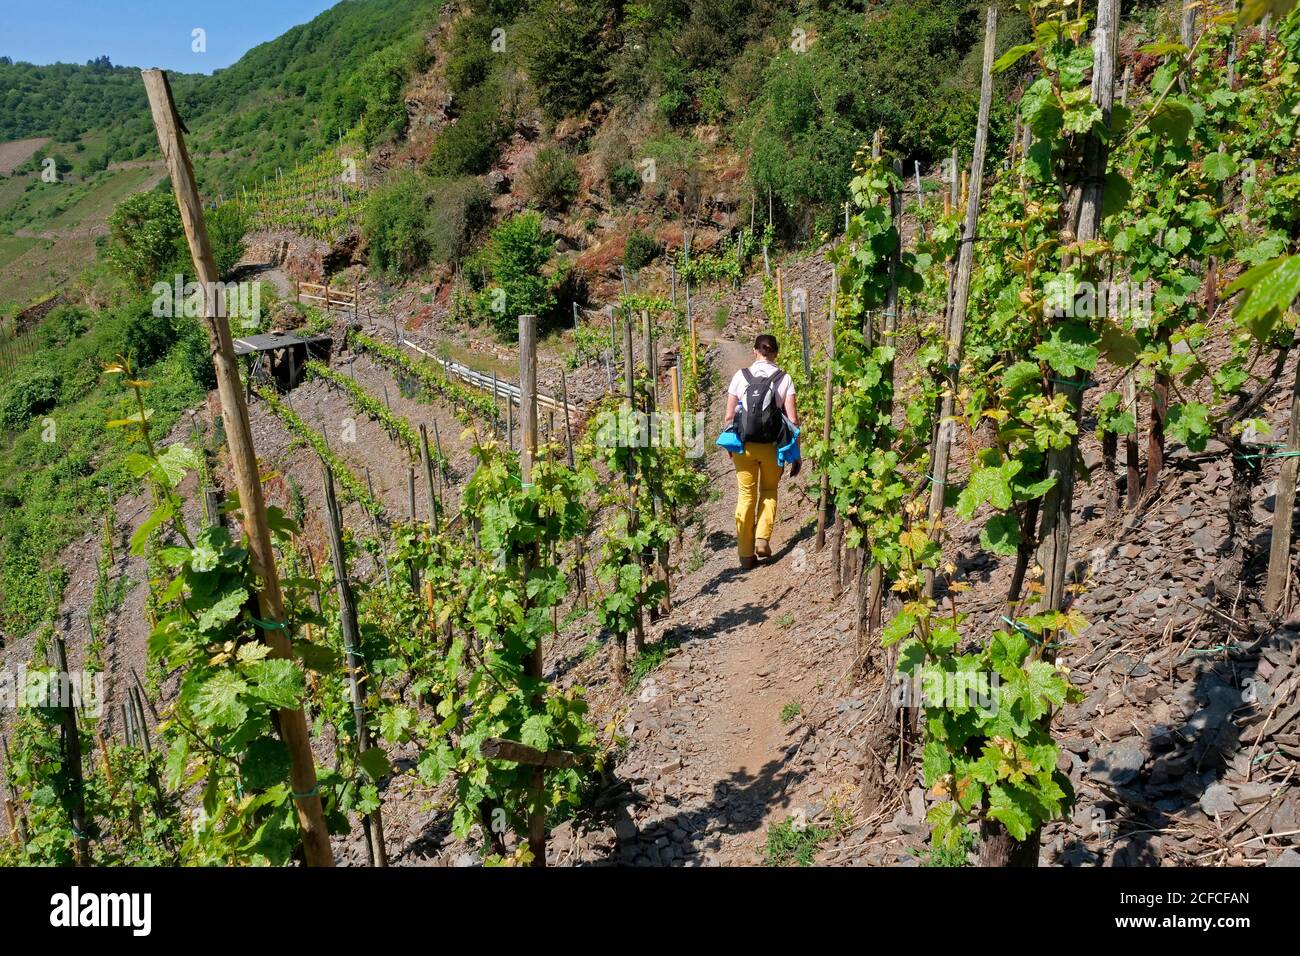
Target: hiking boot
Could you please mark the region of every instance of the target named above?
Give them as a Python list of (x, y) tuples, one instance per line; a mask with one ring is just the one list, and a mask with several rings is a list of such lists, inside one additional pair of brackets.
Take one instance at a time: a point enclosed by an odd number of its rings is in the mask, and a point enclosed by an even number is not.
[(755, 556), (739, 556), (740, 567), (745, 570), (753, 570), (759, 562)]
[(755, 541), (755, 553), (757, 557), (765, 559), (770, 558), (772, 553), (768, 539), (757, 538)]

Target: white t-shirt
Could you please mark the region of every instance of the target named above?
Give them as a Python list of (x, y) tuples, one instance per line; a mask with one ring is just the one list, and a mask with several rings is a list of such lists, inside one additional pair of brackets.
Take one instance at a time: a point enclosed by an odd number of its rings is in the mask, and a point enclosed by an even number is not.
[[(742, 371), (738, 370), (733, 376), (728, 388), (728, 395), (735, 396), (738, 400), (738, 407), (743, 407), (748, 384)], [(783, 406), (786, 398), (794, 394), (794, 386), (789, 374), (783, 374), (781, 380), (775, 388), (777, 400)], [(760, 378), (770, 376), (779, 369), (771, 362), (761, 359), (752, 364), (749, 369), (754, 378)]]

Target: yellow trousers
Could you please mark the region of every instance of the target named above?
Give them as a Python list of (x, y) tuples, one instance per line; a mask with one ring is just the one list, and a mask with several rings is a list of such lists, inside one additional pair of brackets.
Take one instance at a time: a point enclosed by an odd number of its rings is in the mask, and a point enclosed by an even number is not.
[(778, 495), (777, 491), (782, 469), (777, 465), (777, 445), (748, 442), (742, 453), (732, 455), (737, 477), (738, 491), (736, 514), (737, 544), (740, 557), (745, 558), (755, 556), (755, 537), (770, 540), (775, 521)]

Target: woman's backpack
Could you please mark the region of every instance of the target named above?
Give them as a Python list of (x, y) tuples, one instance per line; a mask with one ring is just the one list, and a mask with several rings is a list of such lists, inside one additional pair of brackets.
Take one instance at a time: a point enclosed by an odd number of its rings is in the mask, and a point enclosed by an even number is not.
[(769, 444), (774, 443), (780, 435), (782, 420), (782, 411), (777, 395), (777, 387), (785, 374), (782, 370), (778, 369), (769, 376), (757, 377), (748, 369), (741, 369), (746, 381), (745, 398), (738, 417), (738, 432), (742, 441)]

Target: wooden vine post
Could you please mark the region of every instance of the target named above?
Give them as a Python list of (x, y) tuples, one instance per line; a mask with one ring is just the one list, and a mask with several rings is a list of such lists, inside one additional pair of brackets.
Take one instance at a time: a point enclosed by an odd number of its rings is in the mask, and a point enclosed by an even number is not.
[[(200, 197), (166, 74), (157, 68), (141, 71), (162, 153), (169, 172), (193, 262), (204, 295), (204, 313), (210, 340), (226, 438), (248, 539), (251, 565), (262, 585), (256, 595), (262, 619), (278, 626), (286, 619), (255, 451), (229, 325), (218, 304), (218, 275), (205, 224)], [(280, 708), (277, 721), (291, 759), (290, 779), (306, 861), (309, 866), (334, 866), (334, 856), (325, 824), (308, 730), (302, 708)], [(275, 658), (292, 659), (291, 639), (283, 627), (275, 626), (262, 630), (262, 636)]]
[(806, 301), (802, 305), (799, 312), (799, 326), (801, 341), (801, 355), (805, 376), (811, 377), (811, 360), (809, 326), (809, 319)]
[[(576, 468), (576, 462), (573, 444), (573, 434), (567, 388), (567, 381), (563, 368), (560, 372), (561, 398), (563, 413), (565, 436), (566, 460), (570, 470)], [(582, 536), (578, 535), (575, 540), (575, 554), (576, 558), (575, 583), (583, 600), (584, 609), (589, 608), (589, 599), (587, 594), (585, 549)]]
[(440, 531), (440, 493), (435, 482), (435, 467), (430, 450), (426, 426), (422, 422), (419, 426), (421, 460), (426, 480), (426, 488), (429, 505), (430, 524), (432, 531), (436, 536)]
[[(1040, 611), (1063, 611), (1065, 603), (1076, 458), (1078, 454), (1077, 430), (1066, 448), (1048, 452), (1045, 474), (1056, 480), (1043, 499), (1037, 559), (1044, 573)], [(1077, 221), (1065, 221), (1062, 238), (1065, 245), (1090, 243), (1100, 232), (1105, 174), (1109, 156), (1109, 142), (1093, 132), (1084, 143), (1077, 205), (1066, 202), (1066, 208), (1076, 210)], [(1092, 101), (1102, 114), (1102, 128), (1109, 127), (1114, 101), (1116, 53), (1119, 24), (1119, 0), (1099, 0), (1096, 29), (1094, 33)], [(1032, 831), (1023, 842), (1016, 842), (1001, 824), (986, 819), (981, 825), (980, 866), (1038, 866), (1040, 831)], [(1076, 424), (1080, 418), (1086, 382), (1053, 381), (1058, 394), (1064, 394)], [(1055, 650), (1045, 646), (1041, 659), (1051, 663), (1055, 658)]]
[[(360, 655), (360, 631), (343, 542), (333, 475), (328, 465), (322, 460), (322, 477), (325, 500), (325, 515), (339, 608), (339, 621), (344, 650), (353, 716), (356, 727), (358, 753), (364, 753), (372, 747), (362, 687), (367, 680), (364, 662)], [(388, 866), (381, 809), (378, 805), (374, 811), (363, 816), (363, 827), (372, 862), (377, 867)]]
[[(832, 427), (837, 296), (838, 278), (837, 271), (832, 267), (832, 276), (828, 329), (826, 370), (824, 378), (824, 391), (822, 441), (826, 450), (825, 455), (828, 462)], [(829, 473), (824, 460), (821, 468), (817, 527), (815, 549), (820, 552), (824, 547), (830, 507)], [(839, 591), (838, 568), (836, 572), (835, 590)], [(838, 565), (838, 552), (835, 559)]]
[[(625, 414), (631, 419), (636, 410), (635, 367), (633, 351), (633, 336), (631, 315), (625, 315), (623, 331), (625, 388), (626, 396)], [(634, 456), (629, 455), (624, 476), (627, 496), (628, 537), (635, 537), (637, 526), (637, 476)], [(626, 634), (615, 635), (612, 642), (611, 663), (615, 678), (620, 684), (626, 677)], [(638, 653), (644, 648), (644, 628), (639, 605), (635, 611), (634, 640)], [(625, 436), (620, 436), (620, 440), (625, 440)]]
[[(952, 302), (947, 329), (946, 386), (943, 392), (931, 460), (931, 485), (928, 518), (932, 537), (939, 533), (944, 507), (944, 496), (950, 460), (954, 427), (953, 418), (959, 371), (963, 359), (965, 323), (973, 268), (974, 244), (977, 230), (993, 90), (993, 68), (998, 19), (996, 7), (988, 7), (984, 43), (980, 100), (968, 189), (966, 193), (966, 212), (960, 239)], [(925, 594), (932, 598), (934, 591), (934, 571), (926, 569)]]
[[(1127, 477), (1126, 484), (1126, 510), (1132, 510), (1136, 508), (1140, 497), (1141, 477), (1137, 431), (1136, 426), (1125, 438), (1124, 445)], [(1138, 411), (1136, 385), (1132, 372), (1126, 372), (1123, 383), (1124, 406), (1132, 411), (1136, 424)]]
[(28, 830), (19, 795), (12, 777), (12, 763), (6, 737), (0, 734), (0, 754), (3, 758), (3, 772), (8, 793), (4, 801), (7, 821), (16, 845), (25, 846), (28, 840)]
[[(1044, 573), (1041, 607), (1045, 611), (1063, 610), (1067, 575), (1076, 459), (1078, 452), (1077, 430), (1066, 449), (1051, 450), (1047, 455), (1046, 475), (1056, 480), (1044, 498), (1039, 537), (1038, 562)], [(1109, 143), (1094, 133), (1084, 144), (1081, 194), (1076, 225), (1066, 224), (1066, 241), (1083, 245), (1096, 239), (1100, 231), (1105, 176), (1109, 155)], [(1103, 126), (1109, 126), (1114, 102), (1116, 55), (1119, 24), (1119, 0), (1099, 0), (1097, 26), (1095, 31), (1092, 98), (1103, 116)], [(1055, 386), (1064, 394), (1076, 423), (1081, 415), (1085, 383), (1057, 381)]]
[(77, 720), (74, 687), (68, 665), (65, 634), (59, 629), (53, 637), (58, 682), (53, 692), (67, 698), (57, 700), (61, 730), (60, 748), (63, 768), (67, 775), (68, 807), (69, 820), (74, 839), (75, 865), (79, 867), (91, 866), (90, 848), (85, 805), (85, 787), (83, 775), (81, 743)]
[(677, 447), (683, 447), (684, 441), (681, 399), (680, 364), (669, 367), (670, 392), (671, 410), (673, 418), (674, 439)]
[(1288, 436), (1276, 488), (1273, 523), (1265, 596), (1265, 608), (1274, 613), (1283, 611), (1290, 577), (1292, 530), (1298, 472), (1300, 468), (1300, 365), (1298, 365), (1292, 391)]
[[(520, 375), (520, 467), (522, 484), (526, 489), (530, 484), (538, 440), (537, 399), (537, 317), (533, 315), (520, 315), (519, 320)], [(529, 819), (529, 845), (533, 856), (532, 867), (546, 867), (546, 835), (545, 766), (534, 766), (532, 773)], [(540, 636), (525, 664), (525, 674), (539, 681), (544, 677), (544, 648)], [(532, 544), (521, 557), (522, 587), (521, 591), (525, 614), (528, 606), (527, 580), (537, 559), (536, 546)], [(540, 708), (544, 702), (539, 694), (532, 702), (534, 708)]]
[[(658, 389), (658, 360), (654, 329), (649, 310), (642, 309), (644, 352), (648, 381), (645, 412), (649, 427), (653, 428), (658, 411), (659, 396)], [(646, 550), (644, 564), (656, 580), (662, 580), (667, 588), (669, 584), (668, 565), (669, 561), (668, 546), (665, 542), (657, 551)], [(667, 592), (658, 606), (652, 609), (652, 621), (669, 612), (672, 606)], [(662, 498), (656, 493), (651, 500), (651, 520), (656, 519), (663, 509)], [(643, 638), (637, 644), (638, 654), (643, 650)]]

